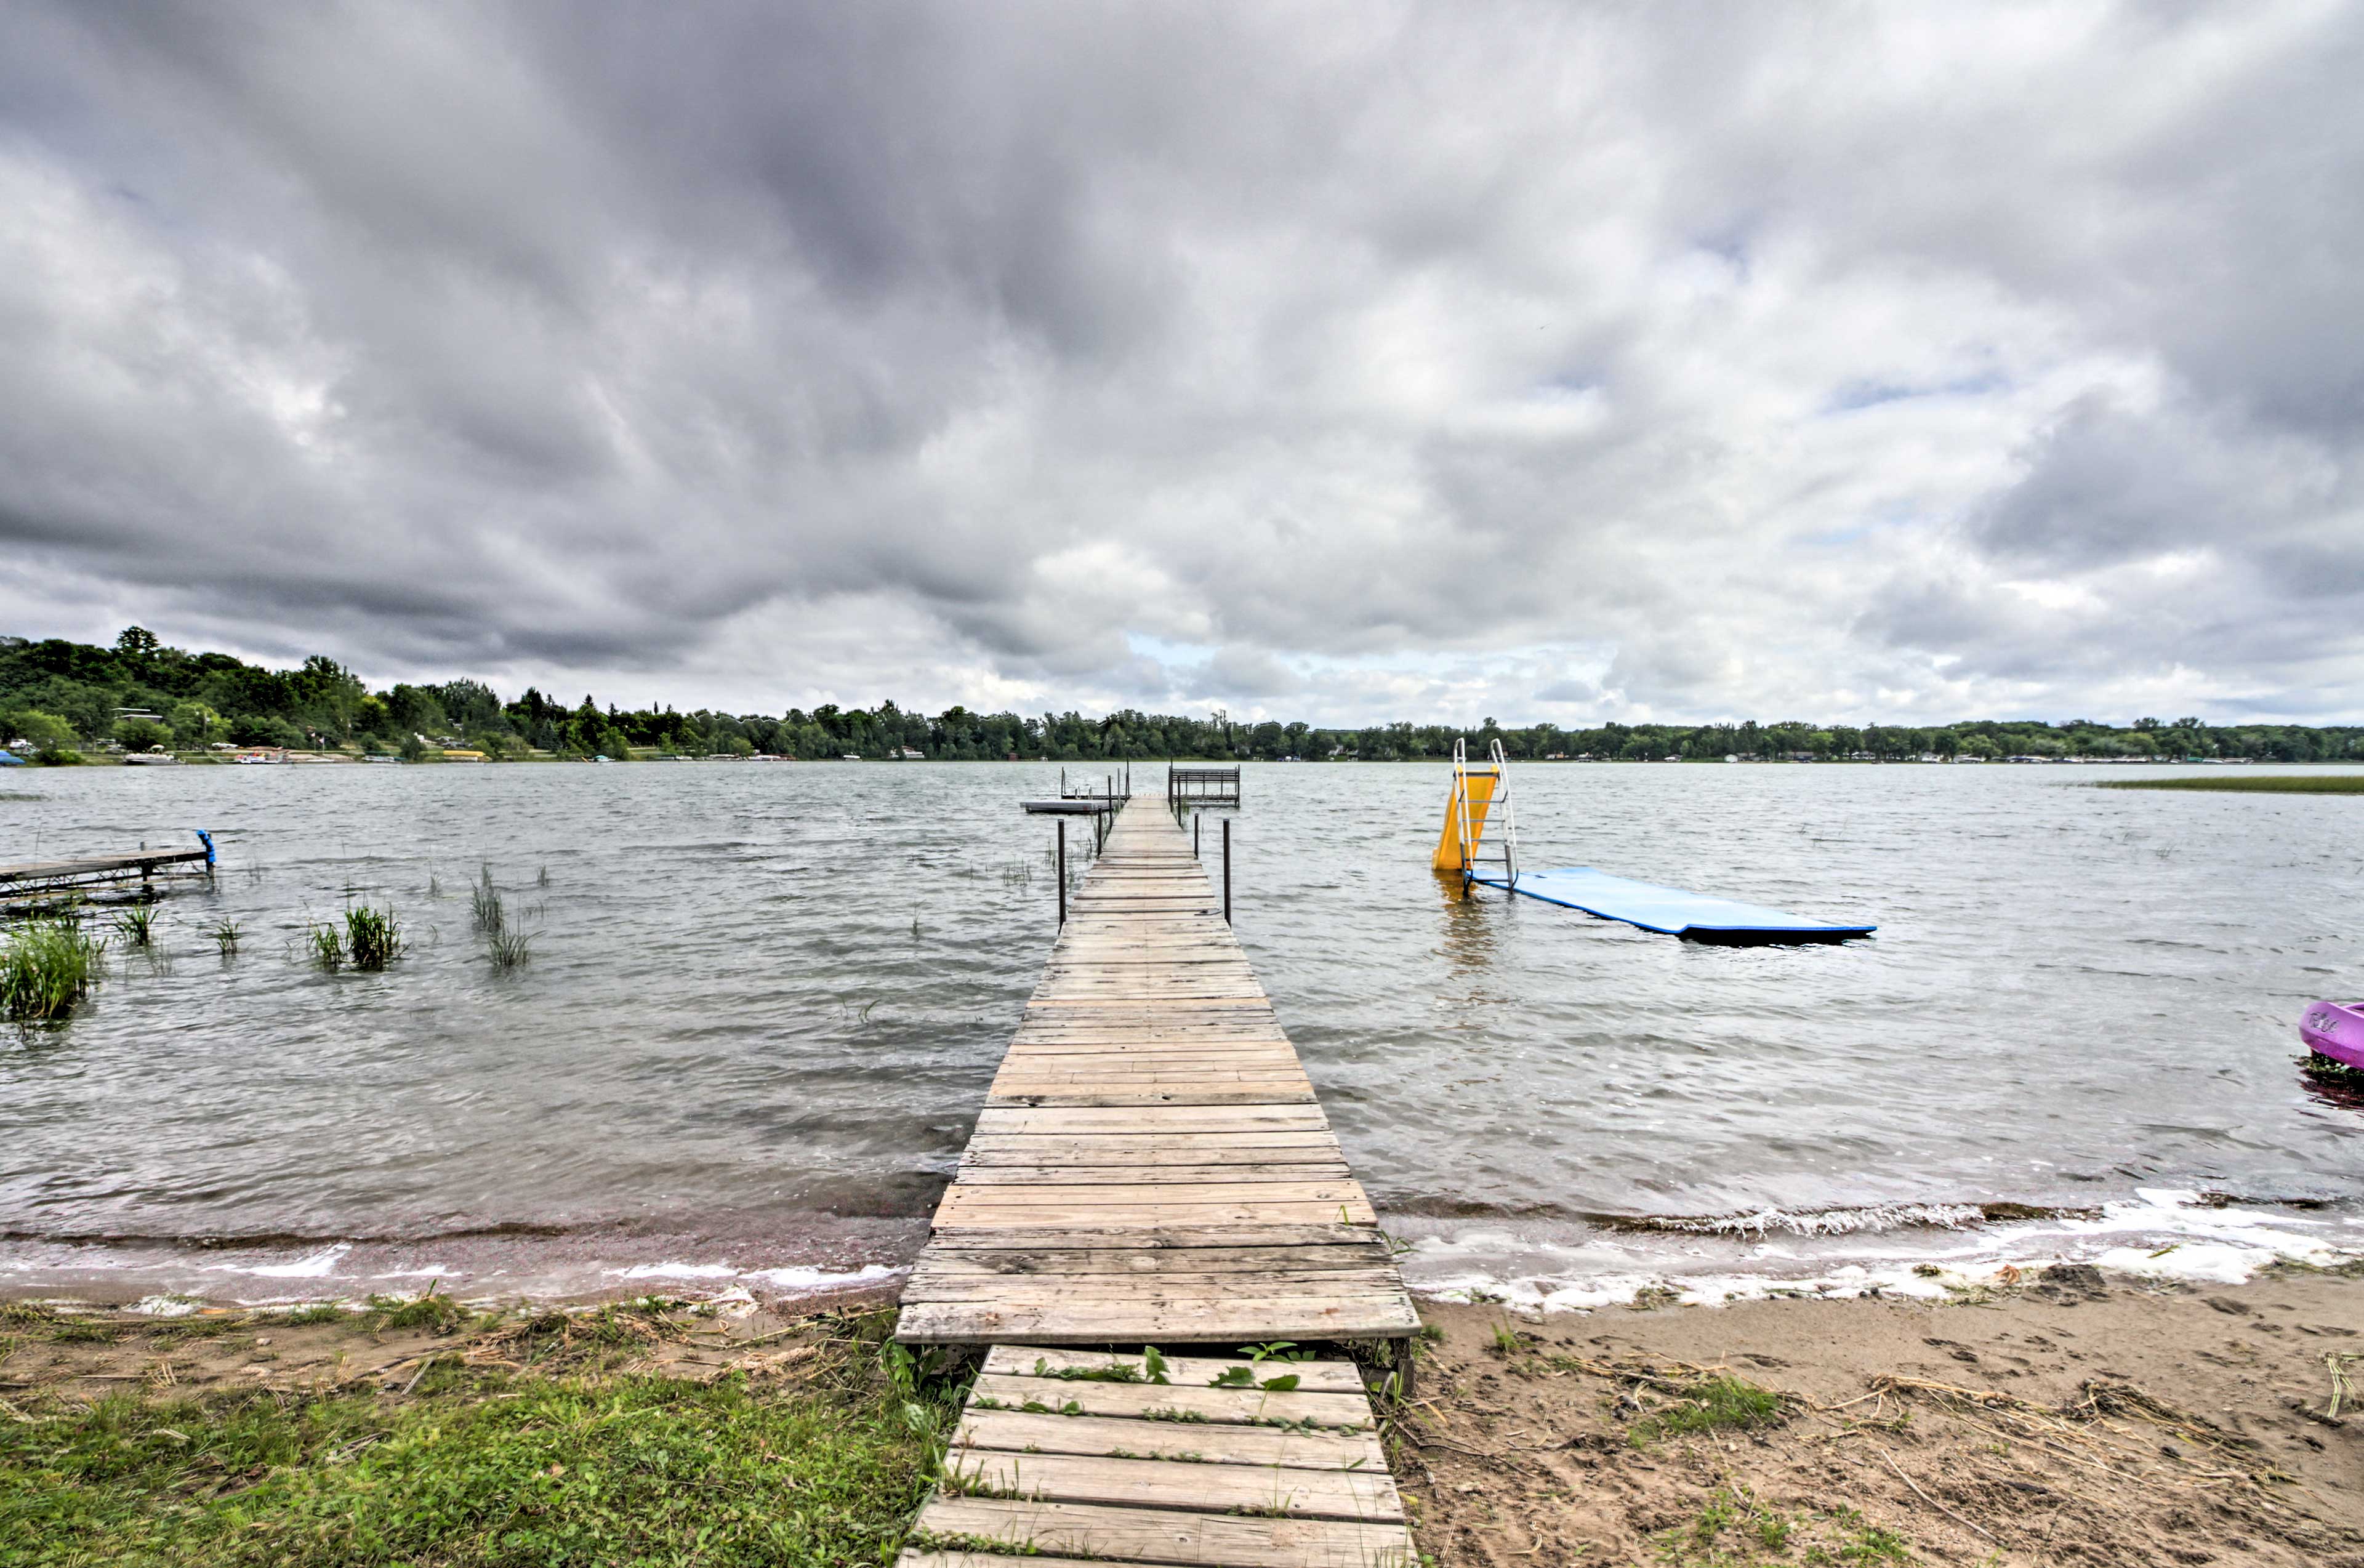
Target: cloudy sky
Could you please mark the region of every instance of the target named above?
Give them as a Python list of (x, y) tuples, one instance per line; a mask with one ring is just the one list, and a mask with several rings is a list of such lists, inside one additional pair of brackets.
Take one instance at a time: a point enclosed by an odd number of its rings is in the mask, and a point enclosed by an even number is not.
[(1204, 709), (1320, 720), (1542, 718), (2364, 717), (2364, 8), (2333, 0), (1972, 6), (1188, 4), (173, 4), (0, 2), (0, 631), (107, 639), (123, 625), (277, 661), (326, 651), (374, 679), (450, 677), (768, 712), (815, 702)]

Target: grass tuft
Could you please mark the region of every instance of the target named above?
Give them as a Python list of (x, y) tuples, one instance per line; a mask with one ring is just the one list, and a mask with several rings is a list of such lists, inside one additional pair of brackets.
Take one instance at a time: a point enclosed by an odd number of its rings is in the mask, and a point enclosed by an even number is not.
[(1657, 1438), (1728, 1429), (1744, 1429), (1776, 1424), (1782, 1417), (1782, 1399), (1778, 1394), (1738, 1377), (1723, 1373), (1686, 1385), (1671, 1406), (1634, 1421), (1629, 1436), (1637, 1448)]
[(406, 945), (391, 906), (382, 910), (362, 905), (345, 910), (346, 940), (352, 966), (362, 971), (381, 971), (403, 954)]
[[(468, 1312), (451, 1298), (430, 1291), (414, 1299), (376, 1296), (369, 1297), (361, 1321), (371, 1333), (423, 1329), (440, 1334), (451, 1333), (469, 1318)], [(327, 1311), (338, 1317), (343, 1316), (340, 1310), (330, 1307)]]
[(152, 944), (156, 921), (156, 912), (151, 905), (138, 904), (119, 911), (112, 923), (127, 947), (148, 948)]
[(342, 935), (333, 925), (315, 924), (306, 928), (313, 961), (322, 971), (333, 973), (341, 967), (345, 957)]
[(496, 971), (507, 972), (521, 967), (529, 962), (533, 933), (505, 929), (486, 932), (487, 955)]
[(493, 883), (489, 864), (481, 866), (479, 880), (471, 887), (472, 917), (477, 929), (487, 933), (496, 933), (505, 929), (506, 922), (501, 895)]
[(281, 1321), (290, 1326), (306, 1326), (345, 1321), (349, 1315), (343, 1307), (332, 1303), (316, 1303), (296, 1308), (285, 1314)]
[(92, 939), (70, 914), (29, 920), (8, 931), (0, 951), (0, 1010), (9, 1020), (25, 1023), (63, 1019), (86, 995), (100, 971), (105, 943)]
[(234, 920), (222, 919), (211, 928), (208, 933), (216, 942), (220, 955), (225, 958), (234, 955), (238, 950), (241, 932), (239, 923)]

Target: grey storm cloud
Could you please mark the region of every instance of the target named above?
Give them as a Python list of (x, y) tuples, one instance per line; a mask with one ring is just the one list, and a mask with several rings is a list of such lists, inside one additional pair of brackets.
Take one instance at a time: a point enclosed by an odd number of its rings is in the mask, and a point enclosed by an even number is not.
[(0, 17), (0, 630), (98, 637), (136, 619), (173, 639), (276, 657), (328, 651), (375, 677), (458, 674), (751, 708), (819, 700), (1077, 706), (1210, 704), (1335, 721), (1551, 711), (1547, 717), (2364, 714), (2364, 13), (2333, 3), (1760, 8), (1697, 6), (435, 5), (18, 5)]

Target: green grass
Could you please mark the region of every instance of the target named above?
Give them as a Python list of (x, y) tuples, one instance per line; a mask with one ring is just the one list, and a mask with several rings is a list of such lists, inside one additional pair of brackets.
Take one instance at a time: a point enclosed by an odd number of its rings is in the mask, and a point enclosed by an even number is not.
[(1798, 1564), (1805, 1568), (1875, 1568), (1879, 1564), (1912, 1562), (1911, 1544), (1891, 1530), (1868, 1523), (1859, 1512), (1846, 1506), (1784, 1514), (1740, 1492), (1721, 1488), (1703, 1502), (1691, 1520), (1655, 1534), (1656, 1558), (1668, 1568), (1753, 1568), (1770, 1563)]
[(317, 1303), (300, 1307), (285, 1314), (281, 1320), (291, 1327), (341, 1322), (350, 1316), (342, 1307), (330, 1303)]
[(70, 914), (24, 921), (0, 937), (0, 1016), (22, 1023), (63, 1019), (86, 995), (100, 970), (104, 943), (92, 939)]
[(1703, 1379), (1686, 1387), (1674, 1404), (1634, 1422), (1629, 1437), (1635, 1446), (1642, 1446), (1656, 1439), (1726, 1429), (1743, 1429), (1775, 1424), (1782, 1418), (1782, 1400), (1779, 1395), (1741, 1378), (1726, 1374)]
[(208, 933), (217, 943), (220, 955), (226, 958), (235, 954), (238, 949), (241, 933), (240, 924), (234, 920), (222, 919), (210, 928)]
[(38, 1567), (167, 1562), (195, 1568), (259, 1565), (472, 1564), (490, 1568), (562, 1563), (878, 1565), (910, 1518), (931, 1468), (931, 1439), (903, 1419), (892, 1388), (767, 1390), (731, 1377), (708, 1385), (652, 1377), (518, 1378), (449, 1366), (429, 1373), (416, 1402), (396, 1405), (365, 1394), (307, 1399), (256, 1394), (156, 1406), (125, 1394), (92, 1406), (32, 1407), (0, 1429), (0, 1558)]
[[(372, 1333), (423, 1329), (446, 1334), (468, 1318), (469, 1314), (450, 1297), (431, 1293), (410, 1299), (374, 1296), (369, 1298), (362, 1321)], [(333, 1307), (329, 1311), (342, 1317)]]
[(2173, 790), (2242, 793), (2364, 795), (2364, 774), (2345, 773), (2318, 775), (2269, 775), (2224, 774), (2152, 779), (2105, 781), (2096, 787), (2135, 790)]

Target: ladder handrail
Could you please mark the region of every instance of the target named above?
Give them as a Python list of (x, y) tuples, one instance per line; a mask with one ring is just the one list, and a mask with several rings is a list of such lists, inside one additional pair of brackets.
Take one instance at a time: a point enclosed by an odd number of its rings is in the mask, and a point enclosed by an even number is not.
[(1507, 890), (1515, 890), (1517, 849), (1515, 810), (1507, 774), (1507, 762), (1500, 740), (1491, 742), (1491, 758), (1495, 770), (1496, 784), (1491, 806), (1500, 807), (1503, 814), (1505, 865)]
[(1466, 895), (1472, 874), (1474, 858), (1468, 795), (1466, 740), (1456, 736), (1454, 748), (1455, 780), (1454, 784), (1455, 806), (1457, 813), (1458, 846), (1463, 881), (1463, 894)]

